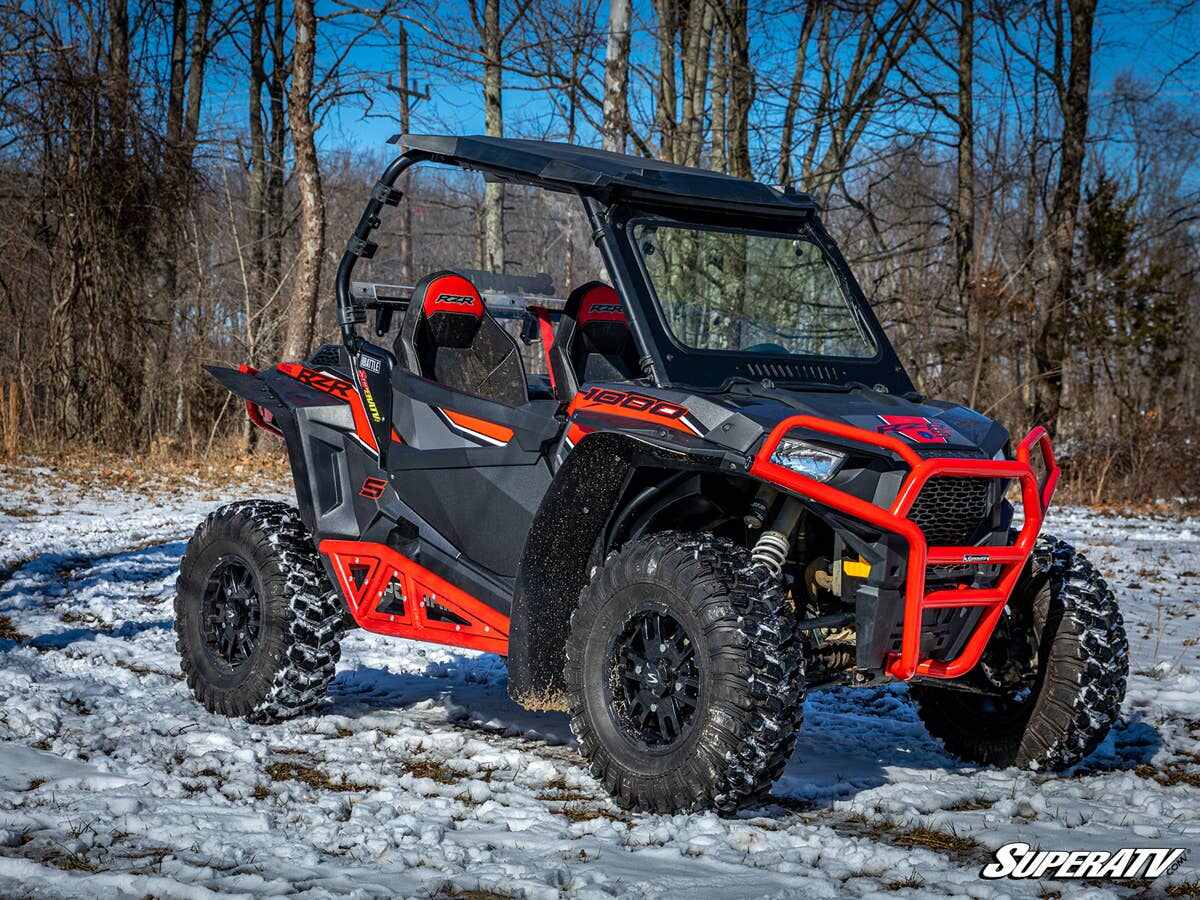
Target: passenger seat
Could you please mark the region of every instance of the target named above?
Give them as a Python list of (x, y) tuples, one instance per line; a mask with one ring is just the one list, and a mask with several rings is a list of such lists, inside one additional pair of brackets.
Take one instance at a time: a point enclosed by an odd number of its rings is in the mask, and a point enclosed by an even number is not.
[(569, 402), (582, 384), (593, 382), (612, 382), (631, 381), (641, 376), (638, 352), (625, 310), (618, 294), (611, 286), (599, 281), (592, 281), (577, 287), (567, 299), (558, 324), (550, 357), (557, 397), (560, 401)]

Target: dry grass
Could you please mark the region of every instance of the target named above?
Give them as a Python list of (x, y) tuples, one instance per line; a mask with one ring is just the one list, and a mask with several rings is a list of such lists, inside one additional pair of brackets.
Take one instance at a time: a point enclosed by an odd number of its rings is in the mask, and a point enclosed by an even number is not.
[(272, 781), (297, 781), (316, 789), (343, 792), (349, 792), (373, 790), (374, 786), (347, 781), (343, 775), (337, 782), (326, 773), (313, 767), (301, 764), (281, 761), (269, 764), (264, 771)]
[(426, 778), (445, 785), (457, 784), (462, 777), (452, 769), (440, 762), (428, 759), (408, 760), (404, 765), (406, 772), (417, 778)]
[(447, 886), (442, 888), (432, 896), (431, 900), (511, 900), (512, 895), (499, 893), (485, 889), (459, 889)]
[(907, 889), (921, 889), (925, 884), (924, 880), (914, 873), (902, 879), (889, 882), (885, 884), (885, 890), (894, 892)]
[(87, 716), (91, 715), (93, 711), (84, 700), (76, 697), (62, 699), (63, 705), (73, 711), (76, 715), (83, 716)]
[(1169, 897), (1196, 897), (1200, 896), (1200, 880), (1194, 880), (1189, 882), (1182, 882), (1169, 885), (1163, 889), (1163, 893)]
[(108, 632), (114, 630), (114, 625), (104, 621), (94, 614), (89, 612), (80, 613), (70, 610), (61, 614), (60, 619), (64, 624), (80, 625), (97, 631)]
[(101, 866), (82, 855), (68, 850), (58, 845), (42, 854), (40, 861), (44, 863), (65, 871), (76, 871), (92, 874), (101, 871)]
[(981, 811), (990, 809), (994, 806), (994, 802), (982, 797), (968, 798), (959, 801), (944, 808), (947, 812), (962, 812)]
[(922, 848), (953, 855), (965, 855), (981, 850), (983, 845), (971, 838), (922, 826), (919, 826), (896, 834), (893, 842), (898, 846), (910, 848)]
[(27, 639), (27, 636), (18, 630), (8, 616), (4, 615), (0, 615), (0, 640), (5, 640), (21, 642)]
[(177, 681), (182, 681), (184, 677), (181, 673), (164, 672), (122, 660), (114, 660), (112, 664), (118, 667), (126, 670), (138, 675), (151, 675), (168, 678)]
[(1169, 763), (1163, 768), (1158, 768), (1144, 763), (1137, 766), (1134, 770), (1134, 774), (1138, 777), (1155, 781), (1161, 785), (1166, 786), (1186, 785), (1193, 787), (1200, 787), (1200, 772), (1189, 771), (1182, 765), (1178, 763)]
[(555, 812), (573, 823), (578, 823), (602, 819), (610, 821), (626, 821), (624, 817), (609, 810), (596, 808), (581, 802), (569, 802)]
[(536, 799), (543, 802), (560, 802), (564, 803), (588, 801), (596, 799), (591, 795), (577, 791), (572, 791), (566, 788), (559, 790), (555, 790), (543, 791), (536, 796)]
[(895, 824), (885, 819), (869, 819), (862, 815), (852, 815), (841, 823), (844, 829), (847, 825), (852, 833), (868, 837), (876, 841), (907, 849), (921, 848), (962, 859), (974, 859), (987, 854), (982, 844), (972, 838), (959, 835), (951, 831), (943, 831), (925, 826), (908, 826)]
[[(121, 453), (90, 448), (75, 447), (31, 452), (2, 467), (9, 486), (32, 487), (47, 480), (45, 472), (33, 473), (34, 468), (51, 469), (53, 478), (71, 483), (87, 491), (118, 489), (171, 495), (186, 487), (193, 489), (197, 486), (215, 488), (271, 483), (289, 479), (290, 473), (281, 442), (271, 442), (263, 452), (244, 454), (235, 442), (219, 443), (207, 450), (203, 447), (192, 449), (163, 440), (144, 451)], [(4, 510), (11, 515), (34, 515), (22, 507), (18, 511)]]

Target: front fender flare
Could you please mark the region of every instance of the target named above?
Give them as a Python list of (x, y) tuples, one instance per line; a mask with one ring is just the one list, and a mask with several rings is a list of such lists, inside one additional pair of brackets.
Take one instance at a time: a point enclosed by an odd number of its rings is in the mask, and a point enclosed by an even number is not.
[(510, 697), (529, 708), (565, 708), (562, 670), (571, 617), (596, 561), (592, 558), (635, 470), (644, 465), (668, 469), (717, 469), (714, 459), (662, 447), (626, 433), (596, 430), (580, 440), (563, 461), (534, 518), (518, 571), (511, 609), (508, 664)]

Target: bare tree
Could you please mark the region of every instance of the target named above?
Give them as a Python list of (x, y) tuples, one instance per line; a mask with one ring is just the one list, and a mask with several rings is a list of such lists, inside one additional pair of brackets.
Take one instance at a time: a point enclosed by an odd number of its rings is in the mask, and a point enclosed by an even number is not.
[(307, 357), (313, 341), (325, 238), (325, 203), (315, 141), (314, 122), (310, 106), (313, 95), (317, 21), (313, 0), (294, 0), (294, 15), (296, 28), (288, 105), (289, 120), (295, 149), (295, 175), (300, 201), (300, 225), (299, 246), (283, 356), (289, 359)]
[(630, 21), (631, 5), (630, 0), (611, 0), (605, 61), (603, 124), (603, 148), (615, 152), (624, 152), (628, 121), (628, 112), (626, 96), (629, 84)]

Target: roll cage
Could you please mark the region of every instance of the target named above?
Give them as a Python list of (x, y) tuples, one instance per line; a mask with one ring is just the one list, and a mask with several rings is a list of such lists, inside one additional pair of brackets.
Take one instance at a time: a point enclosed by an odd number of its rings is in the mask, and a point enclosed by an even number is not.
[[(378, 246), (370, 240), (384, 206), (398, 204), (401, 194), (393, 188), (402, 173), (419, 162), (435, 162), (481, 172), (489, 179), (575, 194), (581, 199), (612, 283), (630, 309), (630, 322), (646, 373), (658, 387), (685, 386), (701, 391), (717, 391), (734, 379), (787, 383), (882, 386), (892, 393), (905, 395), (914, 388), (842, 255), (819, 221), (816, 204), (805, 194), (779, 192), (763, 184), (648, 159), (631, 163), (629, 156), (553, 143), (493, 138), (409, 135), (391, 139), (406, 149), (384, 170), (344, 251), (337, 273), (337, 315), (344, 342), (353, 355), (359, 348), (356, 326), (366, 321), (367, 310), (376, 310), (385, 324), (391, 308), (402, 309), (408, 300), (402, 288), (389, 293), (371, 285), (356, 285), (351, 278), (359, 257), (372, 258)], [(671, 334), (630, 234), (630, 222), (646, 217), (683, 224), (721, 226), (789, 236), (804, 226), (831, 260), (853, 310), (879, 350), (872, 359), (809, 357), (792, 354), (712, 352), (682, 346)], [(562, 303), (536, 301), (536, 306), (554, 316)], [(504, 311), (506, 304), (489, 299), (489, 309)], [(509, 314), (520, 315), (520, 302), (509, 302)], [(522, 278), (502, 275), (498, 278), (520, 282)]]

